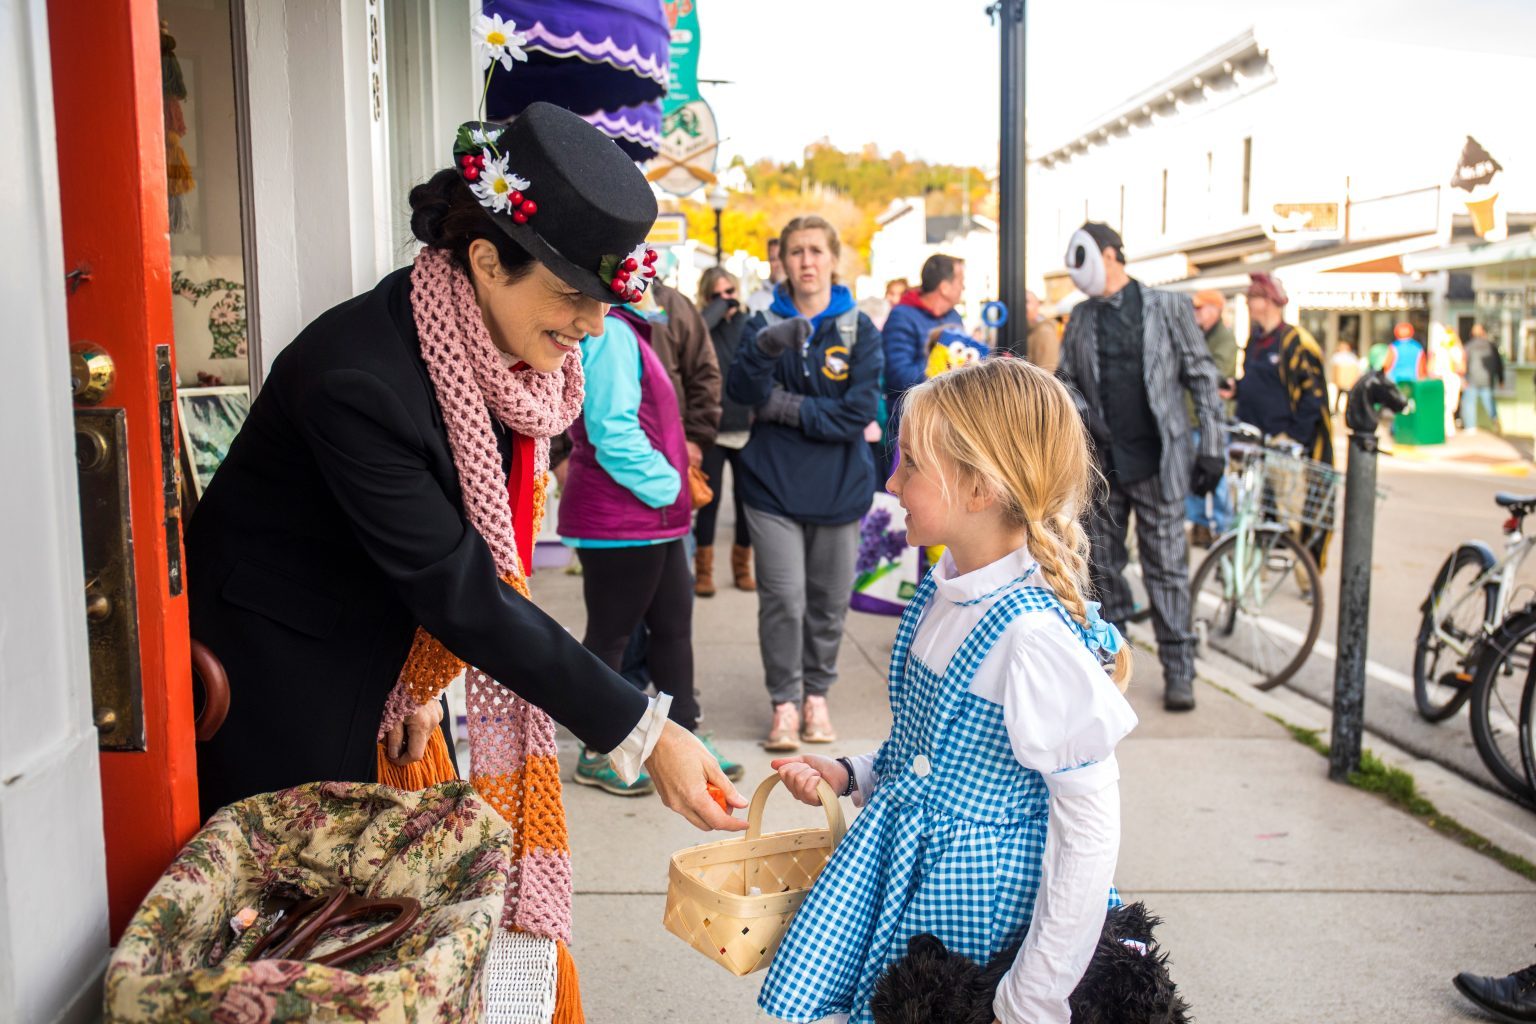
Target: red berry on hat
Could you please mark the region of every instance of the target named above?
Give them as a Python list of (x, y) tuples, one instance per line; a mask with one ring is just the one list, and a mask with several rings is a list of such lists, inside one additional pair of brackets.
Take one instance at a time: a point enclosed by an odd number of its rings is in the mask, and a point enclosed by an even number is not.
[(644, 264), (649, 265), (654, 264), (658, 257), (658, 253), (653, 249), (647, 249), (644, 259)]
[(460, 158), (460, 162), (461, 166), (467, 166), (475, 162), (475, 157), (471, 154), (463, 154)]
[(632, 257), (626, 259), (623, 265), (624, 270), (632, 272), (638, 269), (639, 265), (637, 261)]
[(521, 209), (527, 216), (531, 217), (538, 212), (538, 206), (534, 201), (524, 199), (521, 204)]
[(620, 281), (616, 279), (610, 285), (611, 289), (615, 294), (620, 295), (625, 294), (625, 285)]
[(479, 169), (473, 165), (468, 165), (463, 168), (463, 177), (467, 180), (472, 182), (477, 180), (480, 175)]
[(512, 218), (516, 224), (523, 224), (527, 222), (527, 217), (519, 210), (517, 211), (513, 211)]
[(514, 190), (509, 193), (509, 201), (514, 208), (520, 206), (524, 200), (521, 191)]

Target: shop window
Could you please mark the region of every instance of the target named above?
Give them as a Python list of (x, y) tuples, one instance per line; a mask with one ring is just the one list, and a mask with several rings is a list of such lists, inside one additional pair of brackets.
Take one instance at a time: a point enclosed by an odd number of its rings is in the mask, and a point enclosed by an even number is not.
[(164, 0), (159, 4), (171, 259), (171, 297), (184, 457), (183, 473), (190, 501), (199, 497), (249, 410), (255, 347), (252, 302), (247, 286), (255, 277), (247, 263), (246, 164), (248, 122), (244, 112), (243, 85), (237, 77), (235, 17), (244, 18), (238, 0)]

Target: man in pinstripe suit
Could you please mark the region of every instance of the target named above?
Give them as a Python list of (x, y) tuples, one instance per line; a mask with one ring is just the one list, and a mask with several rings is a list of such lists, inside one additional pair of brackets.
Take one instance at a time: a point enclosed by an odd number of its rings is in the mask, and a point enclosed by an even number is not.
[[(1191, 624), (1184, 501), (1189, 492), (1204, 496), (1219, 482), (1224, 465), (1218, 377), (1188, 296), (1146, 287), (1126, 274), (1121, 237), (1106, 225), (1090, 221), (1073, 236), (1066, 259), (1073, 281), (1091, 298), (1075, 308), (1063, 337), (1058, 377), (1070, 387), (1094, 443), (1096, 460), (1108, 483), (1090, 514), (1091, 570), (1104, 618), (1123, 625), (1133, 609), (1132, 594), (1124, 579), (1127, 521), (1134, 510), (1141, 570), (1149, 597), (1165, 682), (1164, 705), (1169, 710), (1192, 710), (1195, 645)], [(1200, 430), (1199, 452), (1192, 445), (1185, 393), (1192, 399)]]

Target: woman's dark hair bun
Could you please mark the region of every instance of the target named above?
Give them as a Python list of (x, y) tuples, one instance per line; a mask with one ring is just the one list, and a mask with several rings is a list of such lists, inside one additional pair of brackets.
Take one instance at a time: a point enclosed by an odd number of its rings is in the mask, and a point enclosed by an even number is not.
[(497, 250), (502, 268), (514, 282), (534, 269), (534, 258), (497, 225), (455, 169), (448, 168), (439, 171), (425, 182), (414, 187), (409, 194), (412, 235), (424, 245), (446, 250), (462, 270), (469, 271), (468, 249), (472, 242), (481, 238), (490, 240)]
[(411, 230), (417, 240), (428, 246), (443, 246), (444, 223), (456, 204), (455, 200), (461, 197), (457, 194), (467, 191), (458, 174), (453, 169), (442, 169), (429, 180), (413, 188), (409, 194), (409, 203), (411, 210)]

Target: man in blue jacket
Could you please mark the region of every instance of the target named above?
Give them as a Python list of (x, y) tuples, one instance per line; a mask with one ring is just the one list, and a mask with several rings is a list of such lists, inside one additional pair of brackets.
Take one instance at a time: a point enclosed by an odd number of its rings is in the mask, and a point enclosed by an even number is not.
[(884, 384), (888, 413), (888, 424), (882, 448), (886, 456), (885, 464), (880, 467), (882, 482), (889, 474), (889, 461), (895, 450), (900, 418), (899, 398), (907, 389), (924, 380), (929, 352), (929, 337), (934, 329), (949, 325), (964, 326), (957, 308), (964, 291), (964, 261), (952, 256), (936, 254), (927, 259), (922, 267), (919, 290), (909, 290), (891, 311), (882, 329), (885, 370)]

